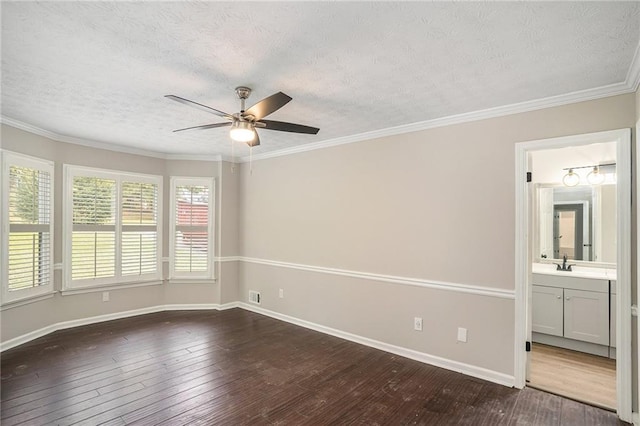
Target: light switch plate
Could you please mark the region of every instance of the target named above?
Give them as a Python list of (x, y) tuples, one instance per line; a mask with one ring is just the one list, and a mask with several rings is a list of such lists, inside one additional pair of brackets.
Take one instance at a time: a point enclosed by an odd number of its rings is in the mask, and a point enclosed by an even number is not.
[(457, 340), (460, 342), (467, 342), (467, 329), (465, 328), (459, 327), (458, 330), (457, 336)]

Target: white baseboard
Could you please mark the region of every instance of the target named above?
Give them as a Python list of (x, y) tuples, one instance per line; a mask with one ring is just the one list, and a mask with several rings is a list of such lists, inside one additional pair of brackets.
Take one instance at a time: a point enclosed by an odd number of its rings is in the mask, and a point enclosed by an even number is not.
[(4, 351), (39, 338), (56, 331), (60, 329), (57, 328), (58, 324), (54, 324), (42, 328), (11, 339), (5, 342), (0, 343), (0, 352)]
[(328, 327), (304, 320), (300, 319), (252, 305), (246, 303), (240, 302), (237, 307), (310, 329), (391, 353), (442, 368), (485, 380), (510, 387), (514, 387), (515, 381), (514, 376), (436, 356), (394, 345)]
[(217, 309), (220, 310), (226, 310), (235, 308), (239, 307), (239, 302), (232, 302), (220, 305), (219, 305)]
[(0, 348), (0, 352), (7, 350), (59, 330), (66, 329), (96, 323), (134, 316), (156, 312), (164, 310), (164, 306), (154, 306), (152, 307), (142, 308), (138, 309), (108, 314), (61, 322), (44, 327), (1, 343)]
[(192, 310), (219, 310), (220, 306), (219, 304), (170, 304), (166, 305), (163, 305), (164, 310), (169, 311)]
[(7, 350), (59, 330), (97, 323), (107, 321), (163, 311), (176, 310), (216, 309), (220, 309), (220, 305), (216, 304), (174, 304), (170, 305), (161, 305), (114, 313), (67, 321), (56, 323), (14, 338), (0, 344), (0, 352)]
[(241, 302), (232, 302), (224, 304), (175, 304), (161, 305), (67, 321), (54, 324), (9, 340), (1, 344), (0, 351), (4, 351), (44, 336), (55, 331), (65, 329), (107, 321), (163, 311), (192, 310), (225, 310), (237, 307), (310, 329), (394, 354), (439, 367), (510, 387), (514, 386), (514, 377), (506, 374), (424, 353), (357, 335), (272, 311), (256, 306)]

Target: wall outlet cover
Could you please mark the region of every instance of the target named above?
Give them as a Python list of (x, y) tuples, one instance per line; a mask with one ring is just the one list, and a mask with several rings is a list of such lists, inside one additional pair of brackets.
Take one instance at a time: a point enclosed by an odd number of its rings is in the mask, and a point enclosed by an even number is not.
[(415, 317), (414, 320), (414, 330), (421, 331), (422, 331), (423, 327), (423, 322), (421, 317)]
[(104, 291), (102, 294), (102, 300), (103, 302), (107, 302), (110, 301), (110, 293), (108, 291)]
[(279, 289), (279, 298), (284, 298), (284, 289)]

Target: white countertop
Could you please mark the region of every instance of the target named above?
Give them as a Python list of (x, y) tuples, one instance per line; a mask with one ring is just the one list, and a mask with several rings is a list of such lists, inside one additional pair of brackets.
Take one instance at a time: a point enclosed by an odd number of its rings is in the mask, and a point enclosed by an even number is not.
[(616, 280), (617, 274), (616, 269), (597, 268), (581, 266), (573, 266), (571, 271), (565, 271), (557, 270), (557, 266), (554, 264), (533, 263), (532, 268), (532, 272), (536, 274), (554, 275), (571, 277), (610, 280)]

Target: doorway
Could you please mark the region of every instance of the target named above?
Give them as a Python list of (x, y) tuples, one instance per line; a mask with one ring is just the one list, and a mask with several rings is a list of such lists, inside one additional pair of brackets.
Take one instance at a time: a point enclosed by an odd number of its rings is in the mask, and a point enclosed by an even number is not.
[[(631, 289), (630, 281), (631, 187), (630, 128), (613, 131), (520, 143), (516, 144), (516, 291), (515, 386), (523, 389), (531, 372), (533, 353), (550, 359), (554, 356), (562, 359), (568, 350), (582, 354), (596, 347), (596, 356), (606, 360), (603, 351), (609, 351), (611, 335), (617, 343), (615, 358), (615, 411), (622, 420), (631, 421)], [(592, 236), (585, 238), (586, 228), (593, 226), (593, 218), (585, 220), (585, 203), (565, 203), (563, 205), (582, 204), (582, 213), (578, 208), (560, 207), (557, 225), (550, 212), (548, 222), (543, 226), (549, 233), (548, 241), (552, 239), (551, 232), (561, 240), (569, 233), (573, 239), (571, 243), (553, 240), (553, 259), (543, 259), (552, 251), (536, 242), (537, 222), (541, 213), (535, 210), (536, 198), (534, 183), (527, 183), (527, 172), (531, 172), (532, 156), (536, 151), (577, 148), (614, 142), (616, 155), (616, 207), (614, 280), (610, 280), (605, 273), (598, 285), (606, 282), (607, 288), (582, 288), (594, 284), (570, 275), (569, 284), (558, 285), (557, 281), (568, 282), (555, 273), (555, 268), (563, 270), (561, 274), (569, 274), (568, 263), (577, 265), (574, 270), (588, 271), (592, 267), (608, 266), (597, 264), (589, 265), (583, 255), (591, 256)], [(541, 305), (545, 309), (555, 306), (551, 314), (545, 313), (543, 321), (551, 321), (544, 333), (534, 330), (541, 322), (534, 323), (535, 303), (545, 298), (556, 304)], [(564, 229), (561, 221), (564, 212), (573, 212), (567, 214)], [(559, 254), (566, 255), (567, 262), (556, 258)], [(610, 282), (615, 281), (615, 292), (611, 291)], [(612, 304), (618, 308), (613, 314), (610, 308)], [(577, 228), (578, 221), (582, 221), (582, 230)], [(575, 164), (569, 167), (578, 168), (582, 164)], [(536, 333), (543, 338), (534, 339)], [(535, 272), (534, 263), (539, 264)], [(569, 351), (568, 356), (577, 355)]]
[[(566, 255), (569, 260), (584, 260), (583, 250), (587, 247), (583, 245), (583, 227), (588, 224), (588, 212), (585, 208), (586, 203), (576, 204), (565, 204), (555, 203), (553, 210), (553, 223), (554, 259), (559, 259)], [(587, 214), (587, 217), (585, 221), (585, 209)]]

